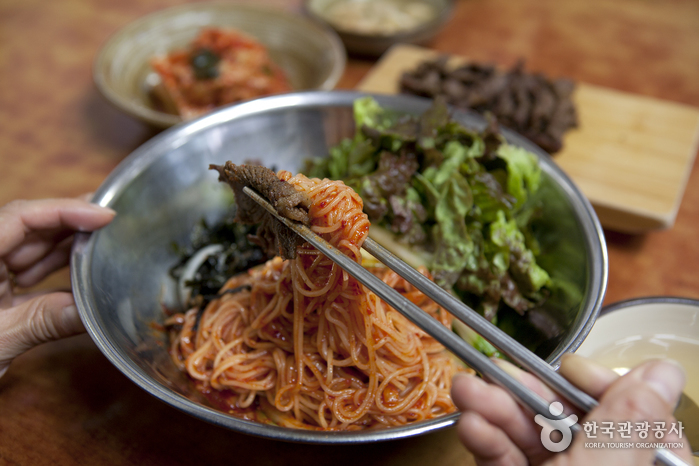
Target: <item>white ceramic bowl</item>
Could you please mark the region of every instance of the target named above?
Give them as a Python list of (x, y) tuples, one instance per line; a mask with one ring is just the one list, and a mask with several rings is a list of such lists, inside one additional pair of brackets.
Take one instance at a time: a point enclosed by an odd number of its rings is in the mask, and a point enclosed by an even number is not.
[(693, 400), (699, 400), (699, 323), (699, 300), (669, 297), (649, 297), (619, 302), (604, 308), (587, 337), (575, 353), (591, 358), (620, 373), (646, 360), (658, 358), (671, 358), (683, 365), (687, 374), (687, 385), (685, 391)]
[[(413, 28), (388, 34), (372, 34), (358, 32), (337, 27), (327, 20), (327, 10), (339, 1), (337, 0), (306, 0), (305, 7), (308, 15), (316, 20), (334, 29), (338, 34), (350, 54), (367, 57), (378, 57), (394, 45), (400, 43), (406, 43), (420, 45), (426, 45), (439, 32), (452, 16), (454, 0), (424, 0), (416, 2), (430, 6), (434, 11), (434, 17), (427, 21)], [(360, 0), (356, 3), (368, 4), (368, 1)], [(399, 3), (408, 0), (395, 0)]]

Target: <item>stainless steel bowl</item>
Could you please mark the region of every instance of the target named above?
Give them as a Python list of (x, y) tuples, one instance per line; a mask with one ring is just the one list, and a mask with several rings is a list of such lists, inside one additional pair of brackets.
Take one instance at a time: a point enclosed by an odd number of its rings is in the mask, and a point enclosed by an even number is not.
[[(94, 234), (78, 234), (72, 254), (72, 280), (77, 305), (90, 335), (108, 359), (137, 384), (157, 398), (196, 417), (241, 432), (280, 440), (314, 443), (348, 444), (410, 437), (454, 425), (458, 414), (399, 428), (335, 433), (289, 429), (241, 420), (208, 407), (187, 378), (177, 370), (168, 355), (165, 335), (153, 325), (163, 321), (162, 303), (173, 303), (176, 298), (167, 270), (178, 260), (171, 244), (187, 242), (192, 226), (203, 217), (213, 221), (225, 214), (231, 199), (228, 186), (217, 182), (217, 174), (207, 168), (210, 163), (258, 159), (266, 165), (298, 172), (306, 158), (326, 155), (328, 147), (353, 134), (352, 102), (363, 94), (351, 92), (304, 92), (268, 97), (228, 107), (163, 132), (136, 150), (115, 169), (94, 195), (94, 202), (114, 209), (119, 213), (110, 225)], [(601, 306), (607, 282), (607, 257), (602, 229), (589, 202), (544, 152), (516, 134), (504, 131), (510, 142), (538, 154), (543, 171), (539, 202), (544, 206), (539, 238), (543, 253), (541, 261), (553, 276), (566, 279), (567, 289), (554, 292), (546, 307), (535, 312), (534, 318), (555, 322), (562, 331), (538, 347), (536, 351), (554, 365), (559, 356), (578, 347), (591, 328)], [(375, 96), (380, 104), (392, 110), (418, 114), (430, 106), (427, 99), (405, 96)], [(475, 114), (456, 113), (456, 118), (469, 127), (480, 128), (485, 122)], [(526, 340), (526, 335), (515, 334), (516, 338)]]

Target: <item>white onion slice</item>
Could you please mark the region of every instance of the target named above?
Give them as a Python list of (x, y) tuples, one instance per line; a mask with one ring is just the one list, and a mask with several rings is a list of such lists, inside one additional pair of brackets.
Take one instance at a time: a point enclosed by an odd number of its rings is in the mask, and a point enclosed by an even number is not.
[(197, 271), (206, 260), (211, 256), (219, 253), (223, 250), (223, 246), (220, 244), (213, 244), (205, 247), (196, 252), (186, 263), (178, 282), (178, 287), (180, 303), (183, 308), (186, 307), (191, 295), (192, 290), (191, 287), (186, 285), (186, 282), (193, 279)]

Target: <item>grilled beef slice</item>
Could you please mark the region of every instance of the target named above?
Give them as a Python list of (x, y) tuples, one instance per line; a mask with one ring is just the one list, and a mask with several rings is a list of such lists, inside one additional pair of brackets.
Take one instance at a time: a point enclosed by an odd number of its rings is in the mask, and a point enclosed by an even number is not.
[(237, 208), (237, 214), (236, 221), (247, 224), (260, 224), (255, 236), (248, 236), (251, 242), (258, 245), (270, 256), (280, 255), (284, 259), (296, 258), (296, 247), (303, 242), (301, 238), (269, 214), (260, 206), (243, 192), (243, 188), (247, 186), (256, 191), (270, 202), (281, 215), (292, 220), (298, 221), (308, 226), (310, 222), (308, 211), (310, 200), (306, 194), (298, 191), (290, 184), (279, 179), (272, 170), (262, 166), (254, 165), (236, 165), (229, 161), (224, 165), (210, 165), (210, 169), (216, 169), (219, 173), (219, 181), (228, 183), (234, 191)]

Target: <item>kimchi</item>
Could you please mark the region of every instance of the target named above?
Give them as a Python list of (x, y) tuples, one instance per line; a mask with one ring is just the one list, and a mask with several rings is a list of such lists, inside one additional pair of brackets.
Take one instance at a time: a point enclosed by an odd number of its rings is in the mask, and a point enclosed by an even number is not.
[(160, 109), (178, 114), (185, 119), (196, 117), (220, 106), (267, 95), (289, 92), (291, 87), (282, 69), (271, 61), (267, 48), (251, 37), (238, 31), (215, 28), (207, 28), (202, 30), (187, 48), (170, 52), (165, 56), (152, 58), (151, 64), (160, 77), (162, 82), (153, 92)]

